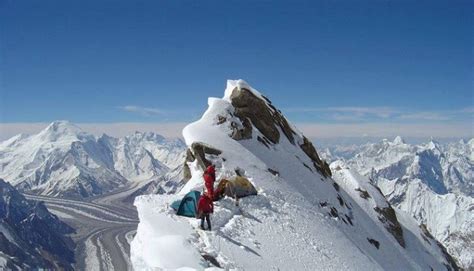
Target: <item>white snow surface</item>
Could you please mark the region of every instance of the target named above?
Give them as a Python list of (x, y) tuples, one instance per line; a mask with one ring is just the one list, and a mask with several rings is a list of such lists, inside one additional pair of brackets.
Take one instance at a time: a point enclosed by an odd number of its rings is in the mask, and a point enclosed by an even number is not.
[[(217, 179), (233, 176), (238, 168), (258, 189), (259, 195), (242, 198), (237, 208), (229, 197), (215, 203), (215, 212), (211, 217), (213, 228), (211, 232), (198, 230), (198, 220), (193, 218), (177, 217), (168, 205), (191, 190), (201, 191), (203, 186), (202, 171), (195, 162), (189, 163), (192, 177), (179, 193), (173, 196), (153, 195), (137, 197), (135, 201), (140, 220), (136, 236), (131, 245), (132, 264), (136, 270), (152, 270), (156, 268), (174, 268), (181, 267), (202, 270), (213, 267), (198, 255), (209, 255), (215, 258), (224, 269), (251, 270), (427, 270), (445, 270), (445, 261), (440, 249), (435, 245), (423, 241), (420, 230), (412, 218), (400, 216), (406, 244), (405, 248), (401, 247), (375, 215), (374, 206), (385, 207), (389, 205), (377, 189), (371, 189), (364, 178), (353, 173), (338, 186), (332, 178), (324, 178), (312, 165), (312, 161), (299, 146), (303, 141), (303, 135), (295, 129), (295, 145), (291, 144), (280, 130), (280, 142), (268, 148), (256, 139), (260, 132), (254, 126), (252, 139), (236, 141), (231, 138), (231, 122), (242, 123), (233, 115), (234, 109), (230, 101), (233, 89), (244, 87), (251, 90), (258, 98), (262, 95), (242, 80), (228, 80), (224, 98), (208, 98), (208, 108), (200, 120), (190, 124), (184, 128), (183, 135), (188, 146), (195, 142), (204, 143), (222, 151), (222, 155), (205, 157), (217, 165)], [(363, 200), (352, 191), (354, 187), (362, 187), (374, 195), (371, 202)], [(217, 115), (226, 117), (226, 122), (217, 125)], [(172, 252), (178, 254), (185, 253), (189, 257), (172, 258)], [(368, 238), (378, 240), (379, 248), (368, 242)], [(166, 251), (159, 250), (161, 243), (171, 248)], [(333, 209), (337, 212), (337, 216), (329, 215)], [(267, 169), (275, 170), (279, 173), (274, 175)], [(149, 256), (148, 251), (160, 251)]]

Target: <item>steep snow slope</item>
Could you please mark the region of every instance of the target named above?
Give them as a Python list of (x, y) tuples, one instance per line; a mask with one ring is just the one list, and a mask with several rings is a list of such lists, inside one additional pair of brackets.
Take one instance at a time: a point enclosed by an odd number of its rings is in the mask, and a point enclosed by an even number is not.
[[(200, 120), (187, 126), (182, 132), (189, 148), (185, 168), (190, 178), (178, 195), (137, 197), (135, 204), (139, 212), (140, 223), (131, 246), (132, 263), (136, 269), (189, 267), (197, 269), (204, 269), (216, 264), (224, 268), (303, 270), (325, 269), (392, 270), (439, 270), (455, 268), (455, 264), (444, 254), (441, 247), (434, 242), (425, 241), (426, 236), (413, 220), (397, 215), (378, 191), (369, 191), (375, 200), (365, 205), (356, 200), (331, 178), (331, 172), (327, 164), (320, 159), (312, 144), (262, 95), (242, 81), (228, 81), (224, 99), (209, 98), (209, 107)], [(203, 186), (202, 175), (203, 169), (210, 163), (217, 165), (218, 178), (243, 175), (252, 181), (259, 191), (259, 195), (242, 198), (238, 207), (228, 198), (217, 202), (213, 217), (213, 232), (208, 233), (197, 230), (197, 220), (175, 216), (168, 206), (173, 201), (191, 190), (201, 190)], [(182, 251), (187, 254), (186, 261), (174, 256)], [(157, 253), (149, 253), (150, 247)], [(163, 252), (163, 247), (170, 248)]]
[(62, 222), (54, 215), (49, 212), (43, 203), (29, 202), (9, 184), (0, 179), (0, 269), (4, 270), (29, 270), (41, 268), (58, 269), (72, 269), (72, 264), (74, 260), (73, 241), (64, 235), (74, 232), (72, 228)]
[(398, 136), (394, 141), (383, 140), (382, 142), (360, 146), (355, 155), (347, 160), (347, 167), (371, 178), (380, 188), (391, 203), (413, 217), (421, 224), (425, 224), (434, 237), (447, 247), (448, 251), (456, 258), (462, 267), (466, 268), (473, 267), (474, 235), (474, 215), (472, 211), (474, 207), (473, 190), (474, 171), (473, 148), (474, 139), (467, 142), (463, 141), (442, 145), (434, 141), (420, 145), (413, 145), (407, 144)]
[[(0, 144), (0, 177), (9, 180), (13, 185), (22, 190), (46, 195), (79, 198), (83, 198), (102, 194), (124, 185), (131, 181), (139, 181), (145, 184), (149, 182), (159, 182), (164, 179), (170, 183), (181, 181), (166, 177), (169, 173), (177, 170), (178, 161), (182, 162), (185, 152), (185, 144), (180, 140), (166, 139), (153, 133), (138, 133), (119, 139), (104, 135), (98, 139), (91, 135), (86, 133), (76, 126), (66, 121), (58, 121), (51, 124), (38, 134), (30, 136), (18, 135)], [(178, 178), (183, 176), (174, 174)]]

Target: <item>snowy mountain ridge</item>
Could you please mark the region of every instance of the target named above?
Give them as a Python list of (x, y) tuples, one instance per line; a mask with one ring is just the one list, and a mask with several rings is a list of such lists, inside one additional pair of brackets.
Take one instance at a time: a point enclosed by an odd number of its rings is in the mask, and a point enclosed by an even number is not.
[[(457, 268), (453, 260), (439, 244), (411, 218), (393, 209), (378, 189), (361, 176), (349, 175), (344, 182), (336, 182), (327, 163), (320, 159), (312, 143), (297, 130), (268, 99), (242, 80), (228, 80), (224, 98), (208, 98), (208, 108), (201, 119), (185, 127), (183, 133), (188, 149), (184, 171), (189, 178), (185, 186), (175, 195), (151, 195), (137, 197), (135, 201), (140, 219), (137, 234), (131, 244), (131, 259), (135, 269), (146, 270), (160, 268), (167, 269), (190, 268), (198, 270), (213, 270), (218, 268), (244, 270), (267, 269), (300, 270), (346, 270), (452, 270)], [(198, 224), (196, 219), (176, 216), (168, 205), (191, 190), (201, 191), (203, 187), (202, 173), (205, 167), (211, 163), (217, 166), (217, 179), (241, 175), (249, 179), (258, 190), (258, 195), (241, 198), (238, 207), (229, 197), (215, 203), (215, 212), (212, 216), (213, 232), (197, 231)]]
[(121, 138), (114, 138), (104, 134), (98, 138), (83, 131), (75, 125), (66, 121), (55, 121), (37, 134), (29, 136), (19, 135), (0, 143), (0, 178), (4, 178), (22, 191), (28, 191), (44, 195), (77, 198), (85, 198), (105, 193), (133, 182), (149, 182), (159, 180), (175, 169), (184, 158), (185, 145), (180, 139), (167, 139), (153, 133), (137, 133)]
[(373, 180), (392, 204), (413, 217), (421, 224), (425, 224), (434, 237), (447, 247), (449, 253), (453, 255), (464, 269), (473, 268), (474, 215), (472, 211), (474, 207), (473, 189), (474, 185), (474, 139), (444, 144), (431, 140), (425, 144), (415, 145), (406, 143), (398, 136), (394, 141), (384, 140), (377, 143), (370, 143), (356, 147), (346, 148), (337, 146), (325, 153), (324, 157), (336, 160), (335, 164), (343, 164), (352, 170), (359, 172)]

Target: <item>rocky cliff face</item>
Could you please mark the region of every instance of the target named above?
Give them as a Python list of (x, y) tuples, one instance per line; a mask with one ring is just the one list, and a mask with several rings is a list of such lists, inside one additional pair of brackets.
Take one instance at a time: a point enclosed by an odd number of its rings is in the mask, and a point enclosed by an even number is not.
[(43, 203), (28, 201), (9, 184), (0, 179), (0, 259), (3, 259), (3, 267), (14, 270), (37, 269), (43, 268), (48, 269), (71, 269), (74, 262), (74, 244), (71, 238), (67, 236), (75, 231), (72, 228), (58, 219), (58, 217), (50, 213)]

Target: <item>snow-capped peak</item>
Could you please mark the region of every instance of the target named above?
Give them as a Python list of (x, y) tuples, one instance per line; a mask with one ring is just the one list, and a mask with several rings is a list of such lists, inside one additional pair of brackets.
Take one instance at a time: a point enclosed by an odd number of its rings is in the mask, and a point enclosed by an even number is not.
[(257, 90), (251, 87), (246, 81), (242, 79), (237, 79), (239, 80), (227, 80), (227, 83), (223, 99), (230, 102), (231, 100), (231, 96), (235, 88), (239, 90), (244, 89), (246, 89), (250, 91), (256, 96), (260, 98), (262, 98), (262, 94)]
[(45, 129), (45, 131), (58, 133), (65, 132), (81, 133), (82, 131), (83, 130), (76, 125), (66, 120), (57, 120), (59, 121), (55, 121), (48, 125)]
[(469, 145), (472, 150), (474, 147), (474, 138), (473, 138), (469, 140), (467, 144)]
[(402, 138), (401, 136), (396, 136), (393, 142), (393, 144), (399, 145), (401, 144), (405, 144), (405, 142)]
[(85, 132), (79, 127), (72, 123), (64, 120), (55, 121), (50, 124), (36, 136), (38, 140), (47, 141), (55, 141), (59, 139), (71, 141), (80, 140), (93, 140), (94, 136)]
[(435, 151), (439, 151), (440, 147), (440, 146), (439, 142), (438, 142), (432, 138), (428, 143), (426, 147), (431, 150)]

